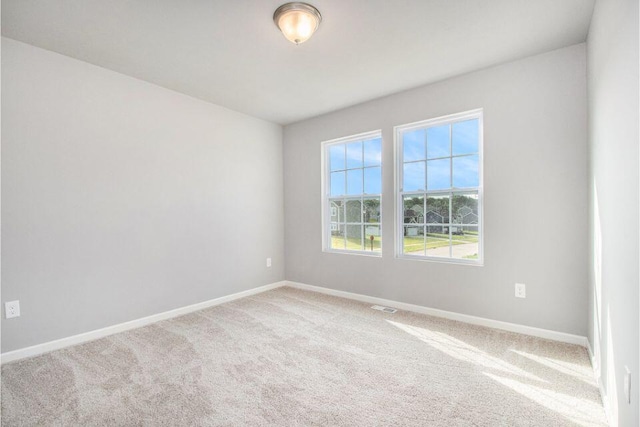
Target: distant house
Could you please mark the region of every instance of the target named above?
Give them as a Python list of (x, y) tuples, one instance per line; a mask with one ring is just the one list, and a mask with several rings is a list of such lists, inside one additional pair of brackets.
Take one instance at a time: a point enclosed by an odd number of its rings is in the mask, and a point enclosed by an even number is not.
[(366, 226), (365, 229), (365, 236), (380, 236), (380, 226), (378, 225), (373, 225), (371, 226)]
[(331, 216), (330, 220), (331, 226), (331, 235), (341, 235), (339, 224), (343, 222), (343, 217), (344, 215), (341, 203), (337, 203), (332, 201), (330, 210), (331, 212)]
[(424, 223), (424, 219), (423, 208), (421, 205), (415, 205), (408, 209), (405, 209), (404, 214), (404, 224), (420, 223), (418, 224)]
[(433, 210), (429, 210), (425, 215), (426, 221), (426, 223), (431, 224), (441, 224), (445, 223), (444, 218), (444, 216)]
[[(445, 224), (445, 217), (437, 212), (433, 210), (429, 210), (425, 215), (426, 223), (429, 224)], [(443, 225), (427, 225), (427, 233), (448, 233), (448, 228)]]
[[(330, 207), (330, 224), (332, 236), (340, 236), (344, 235), (344, 223), (359, 223), (360, 209), (362, 209), (362, 221), (365, 223), (379, 223), (380, 219), (380, 207), (369, 203), (366, 207), (359, 204), (351, 204), (347, 202), (346, 207), (347, 213), (345, 213), (345, 206), (342, 201), (332, 201)], [(375, 224), (364, 228), (367, 235), (380, 236), (380, 226)]]
[[(464, 207), (459, 208), (457, 213), (455, 222), (461, 224), (478, 224), (478, 216), (471, 208), (467, 206), (462, 206)], [(474, 228), (462, 227), (459, 231), (466, 230), (470, 230)]]
[[(472, 209), (467, 206), (464, 206), (459, 208), (453, 219), (453, 223), (451, 226), (451, 232), (454, 234), (462, 234), (465, 228), (454, 224), (478, 224), (478, 216)], [(449, 225), (447, 225), (446, 217), (434, 210), (428, 210), (424, 216), (427, 227), (427, 233), (432, 233), (449, 234)], [(442, 225), (436, 225), (438, 224), (444, 224)]]
[[(406, 210), (405, 208), (404, 215), (404, 224), (423, 224), (424, 222), (423, 208), (419, 205), (415, 205)], [(411, 226), (409, 227), (405, 227), (404, 234), (406, 236), (417, 236), (423, 234), (423, 226)]]
[(472, 209), (467, 206), (465, 206), (459, 209), (458, 210), (458, 218), (460, 219), (460, 223), (465, 224), (477, 224), (478, 222), (478, 214), (474, 213)]

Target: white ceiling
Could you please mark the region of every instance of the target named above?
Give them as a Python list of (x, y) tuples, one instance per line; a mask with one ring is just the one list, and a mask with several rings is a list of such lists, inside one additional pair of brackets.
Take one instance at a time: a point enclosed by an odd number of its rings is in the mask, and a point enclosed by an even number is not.
[(296, 46), (286, 40), (273, 23), (272, 14), (283, 0), (2, 0), (2, 35), (60, 53), (276, 123), (286, 124), (407, 89), (496, 64), (582, 42), (586, 39), (594, 0), (309, 0), (323, 14), (323, 21), (317, 33), (306, 43)]

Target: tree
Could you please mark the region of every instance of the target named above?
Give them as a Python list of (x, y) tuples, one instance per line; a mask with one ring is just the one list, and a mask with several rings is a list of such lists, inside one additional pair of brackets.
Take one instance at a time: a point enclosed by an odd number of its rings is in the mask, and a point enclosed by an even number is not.
[(380, 222), (380, 199), (366, 199), (363, 201), (364, 221), (365, 223), (369, 222), (373, 222), (375, 223)]

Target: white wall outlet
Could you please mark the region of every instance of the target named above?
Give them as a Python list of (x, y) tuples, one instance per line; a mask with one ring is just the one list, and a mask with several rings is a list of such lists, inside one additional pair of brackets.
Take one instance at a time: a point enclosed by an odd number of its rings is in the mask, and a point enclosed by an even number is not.
[(271, 258), (267, 258), (266, 261), (266, 265), (267, 267), (271, 267), (272, 265), (272, 260)]
[(526, 285), (522, 283), (516, 283), (515, 286), (515, 297), (520, 298), (526, 298)]
[(5, 315), (6, 319), (12, 318), (21, 316), (20, 315), (20, 307), (19, 302), (17, 299), (16, 301), (12, 301), (8, 302), (5, 303)]
[(626, 366), (625, 365), (624, 386), (624, 390), (626, 402), (631, 405), (631, 373), (628, 367)]

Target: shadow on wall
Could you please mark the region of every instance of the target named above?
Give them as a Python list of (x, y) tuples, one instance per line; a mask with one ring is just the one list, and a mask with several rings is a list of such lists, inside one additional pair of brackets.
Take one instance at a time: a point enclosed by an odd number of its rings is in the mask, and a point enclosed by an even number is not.
[(593, 287), (593, 315), (592, 319), (593, 325), (593, 336), (592, 348), (595, 377), (599, 381), (602, 376), (601, 363), (601, 348), (600, 348), (602, 333), (601, 324), (602, 326), (602, 313), (601, 309), (602, 289), (602, 243), (601, 222), (599, 208), (599, 201), (597, 187), (594, 179), (593, 186), (593, 210), (594, 214), (593, 247), (593, 258), (592, 262), (594, 282)]
[[(618, 407), (615, 361), (613, 350), (609, 307), (607, 303), (605, 316), (603, 316), (602, 289), (602, 238), (601, 221), (597, 185), (594, 178), (593, 187), (593, 210), (594, 214), (593, 235), (593, 275), (594, 279), (592, 304), (593, 314), (593, 339), (592, 346), (593, 366), (595, 377), (603, 392), (603, 399), (609, 420), (615, 426), (618, 422)], [(605, 321), (606, 335), (603, 336), (603, 317)], [(602, 353), (603, 348), (606, 354), (603, 365)]]

